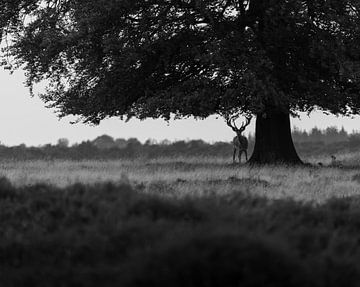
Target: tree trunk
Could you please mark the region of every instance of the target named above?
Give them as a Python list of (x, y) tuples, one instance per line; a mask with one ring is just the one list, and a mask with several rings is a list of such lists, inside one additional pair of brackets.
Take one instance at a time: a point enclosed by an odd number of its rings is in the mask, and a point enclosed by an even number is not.
[(297, 153), (294, 146), (291, 135), (290, 120), (290, 116), (288, 112), (271, 109), (266, 111), (257, 115), (256, 120), (255, 143), (253, 154), (249, 160), (249, 164), (279, 164), (277, 163), (286, 164), (303, 164)]

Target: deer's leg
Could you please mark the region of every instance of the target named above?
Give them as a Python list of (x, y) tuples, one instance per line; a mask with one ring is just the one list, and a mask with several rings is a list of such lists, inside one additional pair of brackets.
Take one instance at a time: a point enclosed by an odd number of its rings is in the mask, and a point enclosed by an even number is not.
[(234, 148), (233, 155), (233, 163), (235, 163), (236, 152), (236, 148)]
[(239, 150), (238, 156), (239, 162), (240, 164), (241, 162), (241, 160), (242, 150)]

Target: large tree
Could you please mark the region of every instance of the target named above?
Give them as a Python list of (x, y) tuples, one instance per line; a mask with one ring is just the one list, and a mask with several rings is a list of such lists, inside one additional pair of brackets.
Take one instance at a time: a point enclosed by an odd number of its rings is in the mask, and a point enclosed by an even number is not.
[(52, 107), (56, 107), (62, 116), (75, 115), (85, 122), (98, 123), (106, 117), (164, 118), (193, 116), (203, 118), (213, 114), (230, 115), (239, 112), (256, 115), (256, 140), (255, 149), (250, 161), (254, 163), (300, 163), (291, 138), (290, 125), (290, 115), (300, 111), (310, 111), (317, 108), (330, 113), (347, 115), (360, 113), (360, 101), (359, 93), (360, 31), (360, 5), (358, 0), (129, 0), (59, 0), (3, 1), (1, 9), (2, 28), (11, 39), (5, 53), (16, 67), (25, 69), (29, 86), (45, 79), (49, 86), (42, 98)]

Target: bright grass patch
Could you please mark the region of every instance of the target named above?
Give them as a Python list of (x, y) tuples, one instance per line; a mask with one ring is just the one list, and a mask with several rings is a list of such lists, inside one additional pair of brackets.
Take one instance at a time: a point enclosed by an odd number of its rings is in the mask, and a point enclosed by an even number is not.
[(319, 204), (332, 197), (344, 197), (360, 194), (360, 180), (354, 180), (359, 173), (357, 166), (352, 165), (360, 156), (352, 154), (351, 161), (346, 154), (338, 158), (345, 158), (343, 168), (332, 167), (323, 160), (325, 166), (303, 167), (270, 166), (256, 167), (240, 166), (229, 163), (229, 159), (219, 158), (185, 158), (179, 157), (175, 158), (143, 159), (129, 160), (97, 161), (5, 161), (0, 163), (0, 175), (8, 178), (16, 186), (32, 185), (40, 182), (62, 187), (77, 183), (92, 184), (101, 182), (128, 183), (144, 191), (159, 194), (181, 197), (189, 195), (223, 194), (235, 192), (242, 192), (274, 199), (289, 198), (300, 201), (311, 201)]

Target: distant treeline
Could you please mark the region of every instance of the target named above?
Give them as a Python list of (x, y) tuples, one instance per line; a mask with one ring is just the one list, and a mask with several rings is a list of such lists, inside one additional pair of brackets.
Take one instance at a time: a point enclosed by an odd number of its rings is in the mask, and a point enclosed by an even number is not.
[(295, 129), (292, 131), (292, 135), (296, 148), (300, 155), (309, 155), (328, 154), (332, 154), (340, 152), (346, 150), (354, 151), (360, 149), (360, 133), (355, 132), (348, 134), (343, 127), (339, 130), (335, 127), (329, 127), (325, 130), (321, 130), (315, 127), (310, 132), (302, 131), (298, 129)]
[(331, 144), (339, 142), (345, 142), (352, 139), (354, 136), (359, 138), (360, 134), (356, 133), (348, 134), (343, 126), (339, 131), (336, 127), (329, 127), (325, 130), (321, 130), (316, 127), (309, 132), (302, 131), (296, 128), (292, 131), (292, 134), (294, 142), (302, 143), (305, 142), (322, 142), (325, 144)]
[[(91, 141), (86, 141), (69, 146), (69, 141), (65, 138), (59, 139), (56, 145), (47, 144), (39, 147), (28, 147), (24, 144), (11, 147), (0, 145), (0, 158), (5, 159), (45, 159), (49, 160), (56, 159), (72, 159), (76, 160), (87, 159), (116, 159), (125, 158), (129, 159), (138, 157), (149, 158), (176, 156), (184, 156), (188, 157), (195, 156), (231, 157), (233, 147), (231, 142), (222, 142), (208, 143), (201, 140), (178, 141), (172, 142), (166, 140), (158, 142), (150, 139), (143, 143), (135, 138), (125, 139), (120, 138), (115, 139), (107, 135), (102, 135)], [(301, 156), (307, 156), (323, 154), (332, 154), (347, 150), (353, 151), (360, 149), (360, 133), (355, 132), (348, 134), (343, 127), (340, 131), (335, 127), (330, 127), (325, 130), (321, 130), (317, 128), (313, 128), (310, 132), (302, 131), (298, 129), (293, 130), (293, 139), (297, 150)], [(251, 153), (254, 145), (254, 135), (249, 135), (249, 153)]]

